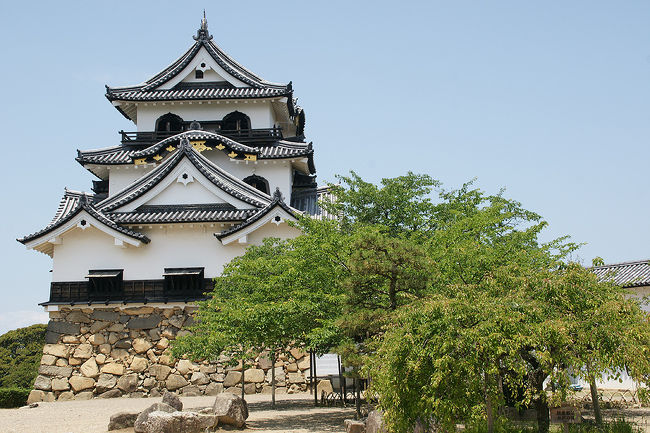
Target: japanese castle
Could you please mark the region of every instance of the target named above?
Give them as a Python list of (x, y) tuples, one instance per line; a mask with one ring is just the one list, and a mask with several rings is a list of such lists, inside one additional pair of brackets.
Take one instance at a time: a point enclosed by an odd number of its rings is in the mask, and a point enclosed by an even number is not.
[(243, 253), (248, 245), (260, 243), (266, 237), (286, 238), (297, 235), (297, 229), (287, 224), (302, 212), (317, 213), (317, 189), (312, 145), (304, 139), (305, 114), (294, 96), (292, 85), (268, 82), (236, 62), (215, 44), (204, 17), (190, 49), (162, 71), (141, 84), (125, 87), (106, 87), (106, 97), (118, 112), (137, 125), (134, 132), (120, 131), (121, 143), (112, 147), (79, 151), (75, 160), (97, 177), (90, 192), (66, 190), (52, 221), (41, 230), (19, 239), (26, 247), (49, 255), (53, 260), (52, 280), (49, 300), (42, 304), (50, 311), (56, 311), (62, 306), (87, 306), (184, 303), (200, 299), (227, 262)]

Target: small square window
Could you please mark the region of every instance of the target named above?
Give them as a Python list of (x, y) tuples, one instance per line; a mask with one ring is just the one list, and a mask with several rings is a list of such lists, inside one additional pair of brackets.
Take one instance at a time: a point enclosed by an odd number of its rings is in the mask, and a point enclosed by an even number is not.
[(196, 70), (195, 73), (195, 78), (198, 79), (203, 79), (204, 77), (204, 72), (201, 70)]
[(90, 299), (99, 299), (103, 300), (108, 299), (118, 299), (122, 296), (123, 288), (123, 269), (113, 269), (111, 270), (90, 270), (86, 278), (88, 278), (88, 294)]
[(164, 279), (164, 291), (167, 296), (188, 296), (200, 294), (204, 292), (204, 268), (200, 267), (193, 267), (191, 268), (165, 268), (163, 273)]

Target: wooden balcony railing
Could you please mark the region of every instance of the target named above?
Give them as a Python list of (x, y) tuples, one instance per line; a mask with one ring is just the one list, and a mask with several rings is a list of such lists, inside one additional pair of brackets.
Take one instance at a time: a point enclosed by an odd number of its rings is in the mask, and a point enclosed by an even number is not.
[[(223, 135), (236, 141), (244, 144), (251, 143), (255, 143), (283, 139), (282, 128), (257, 128), (255, 129), (229, 130), (220, 130), (208, 131)], [(132, 132), (119, 131), (122, 144), (147, 146), (182, 132), (180, 131), (171, 132), (163, 131), (154, 131)]]
[(115, 303), (182, 302), (188, 302), (206, 299), (205, 293), (210, 292), (213, 288), (213, 283), (211, 279), (203, 279), (203, 288), (191, 291), (170, 291), (165, 289), (164, 280), (131, 280), (123, 281), (121, 289), (113, 293), (92, 293), (88, 290), (90, 286), (88, 281), (59, 282), (51, 282), (50, 300), (40, 305), (61, 304), (79, 304)]

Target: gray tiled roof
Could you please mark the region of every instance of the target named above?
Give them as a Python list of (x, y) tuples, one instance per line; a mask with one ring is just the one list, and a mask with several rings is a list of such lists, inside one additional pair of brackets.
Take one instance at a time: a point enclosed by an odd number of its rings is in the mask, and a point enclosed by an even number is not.
[(231, 206), (217, 205), (172, 205), (150, 206), (143, 206), (132, 212), (118, 212), (110, 213), (109, 217), (118, 223), (124, 224), (171, 223), (215, 222), (236, 221), (243, 221), (260, 210), (254, 209), (237, 209)]
[(217, 140), (228, 148), (233, 150), (257, 155), (260, 152), (255, 148), (244, 145), (222, 135), (212, 132), (197, 130), (190, 130), (174, 135), (146, 148), (133, 153), (133, 158), (140, 158), (154, 155), (159, 152), (170, 144), (180, 141), (184, 137), (190, 140)]
[[(179, 142), (184, 137), (193, 140), (215, 140), (225, 145), (228, 150), (223, 150), (227, 153), (231, 150), (238, 152), (256, 155), (258, 159), (272, 159), (295, 158), (305, 156), (313, 159), (313, 149), (310, 143), (301, 143), (279, 140), (271, 144), (254, 147), (248, 146), (237, 142), (222, 135), (205, 131), (187, 131), (165, 139), (144, 149), (131, 146), (123, 145), (85, 151), (78, 150), (77, 161), (82, 164), (109, 165), (133, 164), (134, 159), (151, 156), (164, 151), (167, 146)], [(315, 168), (310, 168), (311, 172), (315, 172)]]
[(23, 244), (40, 237), (53, 231), (66, 223), (80, 212), (85, 211), (100, 222), (105, 225), (123, 234), (146, 243), (150, 242), (149, 238), (143, 234), (118, 225), (95, 208), (93, 204), (94, 199), (94, 195), (88, 193), (66, 190), (53, 219), (45, 228), (41, 230), (17, 240)]
[(97, 208), (105, 212), (114, 210), (138, 198), (155, 186), (186, 156), (200, 172), (219, 188), (236, 198), (257, 207), (264, 207), (271, 201), (271, 197), (238, 179), (216, 165), (194, 150), (187, 139), (183, 138), (173, 156), (168, 159), (128, 187), (97, 204)]
[(273, 210), (276, 207), (280, 207), (283, 209), (296, 219), (297, 217), (297, 211), (289, 206), (285, 203), (279, 189), (276, 190), (273, 196), (273, 200), (265, 207), (256, 212), (243, 222), (219, 233), (214, 234), (217, 239), (221, 240), (225, 237), (241, 230), (249, 226), (263, 217)]
[(590, 269), (600, 278), (604, 280), (613, 280), (615, 283), (624, 287), (629, 287), (650, 286), (650, 260), (627, 262), (615, 264), (594, 267)]
[[(106, 97), (110, 100), (139, 101), (186, 99), (221, 99), (244, 98), (261, 98), (281, 96), (292, 94), (291, 84), (279, 84), (266, 81), (242, 66), (226, 54), (209, 38), (198, 38), (189, 50), (178, 59), (162, 71), (141, 84), (127, 87), (106, 87)], [(190, 64), (203, 46), (218, 65), (238, 80), (250, 86), (246, 88), (221, 88), (217, 87), (201, 89), (185, 89), (181, 88), (166, 90), (155, 90), (160, 86), (171, 80)], [(289, 98), (292, 103), (293, 98)]]
[(113, 92), (108, 94), (110, 100), (116, 100), (133, 102), (142, 101), (161, 101), (184, 100), (201, 100), (224, 99), (238, 99), (267, 98), (284, 96), (289, 93), (284, 89), (264, 88), (260, 89), (256, 88), (216, 88), (212, 89), (176, 89), (145, 91), (139, 90), (131, 90), (120, 92)]

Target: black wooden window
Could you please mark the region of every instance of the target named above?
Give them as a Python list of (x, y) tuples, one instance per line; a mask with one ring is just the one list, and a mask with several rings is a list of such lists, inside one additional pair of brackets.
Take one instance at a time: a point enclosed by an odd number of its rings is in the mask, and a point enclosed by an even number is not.
[(195, 78), (198, 79), (203, 79), (204, 77), (204, 72), (201, 70), (196, 70), (195, 73)]
[(255, 175), (250, 175), (242, 180), (249, 185), (250, 185), (264, 193), (269, 194), (269, 186), (268, 181), (264, 178), (260, 176)]
[(165, 268), (163, 273), (164, 279), (164, 291), (166, 296), (181, 295), (190, 295), (204, 292), (204, 268), (193, 267), (191, 268)]
[(110, 270), (89, 270), (89, 274), (85, 277), (88, 278), (88, 294), (90, 299), (96, 299), (100, 300), (107, 299), (116, 299), (122, 297), (123, 285), (123, 270), (112, 269)]

